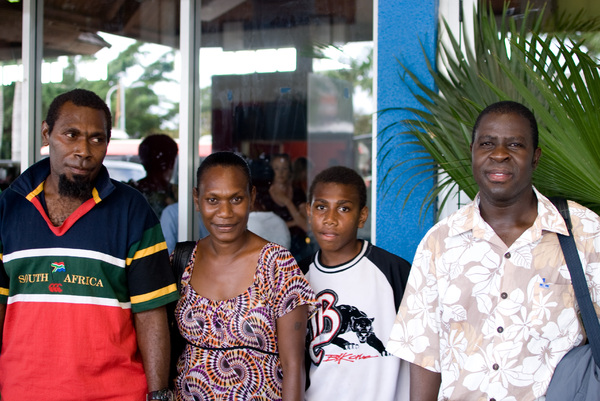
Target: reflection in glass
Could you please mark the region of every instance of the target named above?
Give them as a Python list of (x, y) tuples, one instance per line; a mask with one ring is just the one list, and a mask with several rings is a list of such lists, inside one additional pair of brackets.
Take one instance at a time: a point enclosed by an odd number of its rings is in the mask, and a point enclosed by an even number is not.
[(5, 189), (20, 172), (20, 147), (21, 103), (19, 94), (23, 77), (23, 68), (21, 62), (22, 20), (22, 4), (3, 1), (0, 5), (0, 45), (0, 179), (0, 189)]
[[(373, 0), (342, 0), (331, 2), (308, 0), (207, 0), (200, 2), (200, 98), (197, 102), (201, 119), (199, 132), (192, 133), (199, 144), (198, 158), (213, 150), (236, 150), (250, 159), (269, 159), (274, 153), (287, 153), (293, 163), (306, 165), (306, 173), (300, 186), (305, 189), (318, 171), (333, 164), (343, 164), (357, 169), (369, 183), (371, 164), (372, 66)], [(177, 139), (178, 129), (180, 66), (179, 44), (180, 0), (115, 1), (97, 0), (45, 0), (44, 5), (44, 41), (42, 75), (42, 117), (53, 96), (75, 87), (91, 89), (107, 100), (113, 113), (114, 142), (125, 141), (109, 150), (109, 157), (135, 162), (140, 138), (153, 133), (166, 133)], [(22, 2), (0, 1), (0, 59), (2, 75), (2, 140), (0, 144), (0, 159), (18, 160), (19, 130), (18, 88), (23, 79), (20, 65)]]
[[(231, 150), (239, 152), (251, 160), (270, 160), (275, 154), (288, 154), (293, 165), (305, 165), (306, 173), (299, 186), (306, 189), (311, 179), (324, 168), (337, 164), (356, 168), (370, 184), (371, 165), (372, 62), (372, 1), (350, 0), (337, 2), (291, 1), (286, 2), (264, 1), (243, 2), (212, 20), (207, 16), (202, 25), (202, 41), (203, 51), (221, 48), (206, 59), (201, 52), (200, 80), (204, 93), (210, 92), (210, 110), (212, 146), (214, 150)], [(257, 55), (265, 49), (285, 49), (293, 49), (289, 57), (281, 53), (275, 61), (266, 53), (261, 53), (262, 63), (256, 64)], [(368, 239), (370, 235), (370, 224), (359, 234)], [(281, 68), (281, 64), (288, 65), (295, 61), (294, 68)]]

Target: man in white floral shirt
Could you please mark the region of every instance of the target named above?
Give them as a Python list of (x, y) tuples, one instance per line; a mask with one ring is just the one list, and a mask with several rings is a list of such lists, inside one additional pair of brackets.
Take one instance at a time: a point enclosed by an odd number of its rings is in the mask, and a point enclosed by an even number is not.
[[(473, 173), (480, 191), (474, 201), (435, 225), (427, 234), (418, 247), (406, 290), (386, 350), (411, 363), (411, 401), (439, 400), (516, 401), (543, 400), (555, 367), (567, 352), (584, 341), (584, 333), (577, 316), (578, 311), (569, 274), (556, 233), (567, 234), (566, 224), (553, 204), (532, 186), (532, 176), (541, 155), (535, 118), (528, 108), (516, 102), (499, 102), (483, 110), (475, 123), (471, 147)], [(595, 306), (600, 311), (600, 218), (593, 211), (569, 201), (574, 235)]]

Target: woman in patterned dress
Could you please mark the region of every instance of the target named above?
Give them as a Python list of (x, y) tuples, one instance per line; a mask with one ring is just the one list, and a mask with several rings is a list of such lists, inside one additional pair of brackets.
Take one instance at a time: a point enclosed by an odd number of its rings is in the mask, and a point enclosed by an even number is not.
[(180, 331), (188, 343), (178, 361), (178, 375), (176, 381), (176, 398), (180, 400), (303, 400), (304, 384), (304, 345), (308, 313), (315, 303), (314, 294), (290, 253), (283, 247), (266, 241), (247, 230), (246, 226), (255, 191), (252, 186), (248, 165), (242, 158), (230, 152), (218, 152), (207, 157), (199, 167), (197, 175), (198, 186), (194, 190), (194, 202), (210, 235), (198, 242), (182, 278), (181, 298), (175, 312)]

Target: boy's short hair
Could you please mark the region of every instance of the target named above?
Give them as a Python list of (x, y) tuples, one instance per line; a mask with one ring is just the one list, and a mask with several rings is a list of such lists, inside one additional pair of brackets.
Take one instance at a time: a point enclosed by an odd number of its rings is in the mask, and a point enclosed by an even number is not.
[(318, 183), (332, 183), (353, 186), (357, 193), (359, 198), (359, 205), (360, 209), (366, 206), (367, 196), (366, 186), (363, 178), (354, 170), (350, 168), (342, 166), (333, 166), (322, 171), (315, 177), (310, 186), (308, 199), (309, 203), (312, 203), (315, 188)]

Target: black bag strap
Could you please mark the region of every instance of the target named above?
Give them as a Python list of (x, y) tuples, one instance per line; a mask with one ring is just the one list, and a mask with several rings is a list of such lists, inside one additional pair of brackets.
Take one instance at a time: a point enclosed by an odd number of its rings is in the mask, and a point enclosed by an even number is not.
[(583, 269), (572, 232), (572, 225), (568, 205), (566, 199), (554, 197), (550, 199), (564, 218), (569, 234), (568, 236), (557, 234), (571, 277), (571, 279), (585, 330), (592, 349), (592, 353), (596, 364), (600, 369), (600, 324), (593, 305)]
[[(178, 301), (174, 301), (167, 305), (167, 314), (170, 333), (171, 349), (169, 373), (169, 387), (174, 389), (174, 381), (177, 376), (177, 362), (184, 349), (186, 342), (181, 335), (179, 331), (175, 315), (176, 306)], [(196, 242), (194, 241), (186, 241), (177, 243), (173, 252), (173, 259), (171, 265), (172, 271), (176, 279), (177, 290), (179, 296), (181, 293), (181, 279), (186, 266), (189, 261)]]
[(196, 244), (196, 241), (185, 241), (177, 243), (174, 249), (173, 257), (172, 266), (173, 273), (176, 279), (176, 283), (178, 292), (179, 294), (181, 291), (181, 279), (184, 271), (190, 259), (193, 250)]

